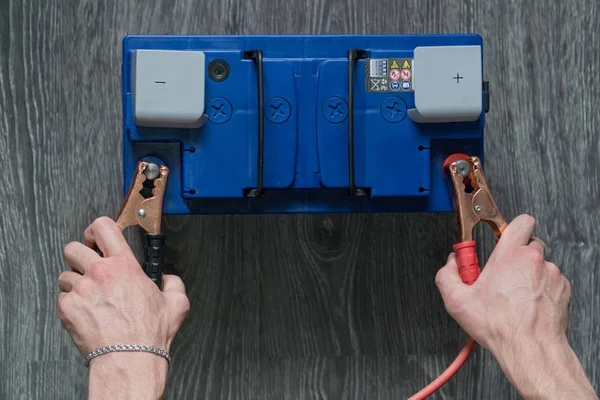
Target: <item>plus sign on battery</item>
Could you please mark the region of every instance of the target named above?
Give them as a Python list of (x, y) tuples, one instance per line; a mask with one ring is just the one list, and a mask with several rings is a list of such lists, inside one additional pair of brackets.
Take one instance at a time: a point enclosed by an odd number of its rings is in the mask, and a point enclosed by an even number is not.
[(477, 121), (483, 112), (482, 89), (482, 55), (480, 46), (460, 46), (420, 46), (415, 48), (413, 61), (411, 66), (412, 76), (410, 84), (415, 96), (415, 107), (407, 112), (409, 118), (415, 123), (437, 122)]

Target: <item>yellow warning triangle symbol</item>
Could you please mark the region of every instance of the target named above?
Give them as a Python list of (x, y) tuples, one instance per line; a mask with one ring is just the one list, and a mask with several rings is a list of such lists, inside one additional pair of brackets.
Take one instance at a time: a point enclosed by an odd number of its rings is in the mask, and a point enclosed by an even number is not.
[(399, 66), (396, 60), (393, 60), (393, 62), (390, 68), (393, 69), (398, 69), (399, 67)]
[(408, 61), (409, 60), (405, 60), (402, 66), (402, 69), (410, 69), (411, 67)]

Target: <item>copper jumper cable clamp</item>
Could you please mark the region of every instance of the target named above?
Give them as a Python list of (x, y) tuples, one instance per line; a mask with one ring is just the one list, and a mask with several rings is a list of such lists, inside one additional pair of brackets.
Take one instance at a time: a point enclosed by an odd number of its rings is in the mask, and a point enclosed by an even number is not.
[(476, 224), (484, 222), (490, 225), (498, 240), (507, 225), (491, 193), (479, 159), (478, 157), (470, 157), (464, 154), (455, 154), (445, 159), (444, 168), (452, 184), (452, 196), (457, 219), (458, 236), (459, 242), (452, 246), (457, 255), (457, 261), (461, 278), (467, 284), (473, 284), (479, 276), (480, 269), (476, 253), (476, 243), (472, 237), (472, 232)]
[[(460, 277), (465, 284), (470, 285), (475, 283), (481, 272), (476, 251), (476, 243), (473, 239), (473, 229), (480, 222), (484, 222), (491, 226), (498, 240), (507, 226), (506, 222), (499, 210), (498, 206), (491, 193), (479, 157), (458, 153), (450, 156), (443, 162), (443, 173), (449, 184), (457, 220), (458, 242), (452, 246), (455, 253)], [(476, 343), (472, 338), (468, 338), (467, 342), (461, 352), (453, 362), (442, 374), (423, 389), (409, 399), (412, 400), (420, 400), (428, 397), (446, 383), (462, 366), (466, 361), (475, 347)]]
[(137, 166), (123, 204), (116, 219), (116, 223), (122, 231), (129, 226), (136, 225), (141, 227), (145, 232), (146, 243), (144, 251), (144, 260), (142, 264), (143, 269), (150, 279), (156, 283), (158, 287), (162, 288), (162, 278), (164, 267), (164, 255), (166, 234), (161, 233), (161, 225), (163, 201), (169, 170), (167, 166), (141, 161), (137, 165)]

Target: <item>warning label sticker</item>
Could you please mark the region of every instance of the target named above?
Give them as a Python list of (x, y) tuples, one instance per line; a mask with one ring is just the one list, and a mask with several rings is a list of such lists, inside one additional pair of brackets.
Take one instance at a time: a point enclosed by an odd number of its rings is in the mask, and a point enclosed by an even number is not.
[(386, 58), (384, 59), (367, 59), (365, 65), (365, 82), (367, 92), (385, 92), (412, 91), (412, 59), (398, 58)]
[(369, 76), (373, 78), (387, 77), (388, 63), (387, 65), (388, 59), (370, 59), (368, 63), (369, 67)]

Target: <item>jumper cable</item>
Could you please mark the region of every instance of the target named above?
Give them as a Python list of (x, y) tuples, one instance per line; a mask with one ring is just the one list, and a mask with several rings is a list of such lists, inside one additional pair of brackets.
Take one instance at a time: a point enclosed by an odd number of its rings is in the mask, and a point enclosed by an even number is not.
[[(443, 164), (443, 172), (445, 177), (450, 180), (453, 203), (457, 219), (458, 237), (460, 241), (452, 247), (456, 253), (459, 274), (463, 282), (468, 285), (474, 284), (480, 275), (481, 271), (476, 251), (476, 243), (473, 239), (473, 228), (480, 222), (484, 222), (491, 226), (498, 240), (503, 232), (507, 225), (489, 189), (479, 158), (457, 153), (447, 158)], [(448, 368), (437, 378), (419, 392), (412, 396), (409, 400), (420, 400), (425, 399), (448, 382), (466, 361), (477, 343), (469, 337), (461, 352)]]
[(158, 287), (162, 289), (162, 277), (164, 269), (164, 258), (166, 234), (161, 233), (161, 225), (163, 201), (169, 170), (166, 166), (159, 166), (153, 163), (140, 161), (137, 165), (134, 175), (123, 204), (116, 220), (116, 224), (123, 230), (129, 226), (138, 225), (145, 231), (146, 244), (144, 250), (144, 260), (142, 264), (143, 269), (150, 279), (156, 283)]

